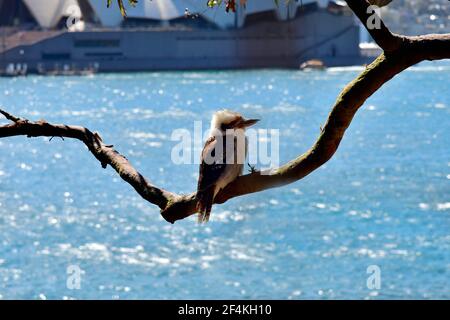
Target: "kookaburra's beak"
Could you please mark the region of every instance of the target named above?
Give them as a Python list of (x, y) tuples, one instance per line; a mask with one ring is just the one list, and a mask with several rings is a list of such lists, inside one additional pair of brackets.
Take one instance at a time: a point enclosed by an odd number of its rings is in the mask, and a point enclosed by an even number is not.
[(255, 124), (260, 120), (258, 119), (244, 119), (238, 123), (237, 127), (240, 128), (246, 128), (251, 126)]

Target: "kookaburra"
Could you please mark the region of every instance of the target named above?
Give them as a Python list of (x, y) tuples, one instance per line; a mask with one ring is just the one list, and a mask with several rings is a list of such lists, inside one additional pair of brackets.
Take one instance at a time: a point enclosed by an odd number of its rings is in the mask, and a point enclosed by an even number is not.
[(245, 119), (238, 113), (227, 110), (217, 111), (213, 116), (209, 136), (206, 142), (201, 155), (197, 193), (197, 204), (198, 218), (199, 222), (208, 222), (214, 198), (220, 190), (224, 188), (242, 174), (247, 153), (247, 140), (245, 134), (245, 128), (253, 125), (259, 121), (258, 119)]

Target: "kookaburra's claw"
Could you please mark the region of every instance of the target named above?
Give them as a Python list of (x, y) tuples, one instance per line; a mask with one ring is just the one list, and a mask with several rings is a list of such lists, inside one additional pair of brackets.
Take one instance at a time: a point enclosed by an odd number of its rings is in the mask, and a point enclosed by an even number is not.
[(250, 163), (248, 163), (249, 169), (250, 167), (249, 171), (250, 173), (254, 173), (258, 171), (255, 167), (255, 166), (250, 165)]

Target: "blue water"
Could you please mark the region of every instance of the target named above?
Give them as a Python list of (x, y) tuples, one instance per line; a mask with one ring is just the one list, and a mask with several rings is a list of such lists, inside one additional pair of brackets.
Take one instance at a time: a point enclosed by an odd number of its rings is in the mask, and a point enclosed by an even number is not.
[[(357, 114), (338, 151), (330, 162), (301, 181), (285, 187), (234, 199), (213, 209), (211, 221), (205, 226), (197, 226), (195, 216), (171, 225), (161, 218), (156, 207), (145, 202), (110, 167), (105, 171), (80, 142), (57, 139), (16, 137), (0, 140), (0, 297), (35, 299), (135, 299), (269, 298), (280, 299), (329, 299), (450, 298), (450, 64), (429, 62), (401, 74), (376, 93)], [(317, 136), (338, 93), (360, 70), (353, 68), (338, 68), (322, 72), (272, 71), (196, 72), (97, 75), (93, 77), (32, 77), (0, 80), (0, 105), (15, 115), (37, 120), (42, 118), (52, 122), (83, 125), (100, 132), (106, 143), (111, 143), (155, 184), (175, 192), (190, 193), (196, 188), (197, 165), (174, 166), (170, 160), (171, 150), (176, 143), (169, 138), (175, 128), (193, 129), (193, 121), (200, 119), (207, 124), (213, 111), (225, 107), (263, 119), (257, 127), (281, 129), (280, 158), (285, 162), (307, 150)], [(72, 265), (82, 268), (80, 290), (67, 288), (67, 268)], [(366, 269), (373, 264), (381, 269), (381, 288), (368, 289)]]

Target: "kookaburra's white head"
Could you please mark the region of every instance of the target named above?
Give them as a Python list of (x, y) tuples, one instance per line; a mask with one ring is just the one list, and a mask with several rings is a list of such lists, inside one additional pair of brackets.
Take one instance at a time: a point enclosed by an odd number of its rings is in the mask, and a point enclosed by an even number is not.
[(244, 130), (249, 127), (257, 123), (260, 119), (246, 119), (239, 113), (227, 110), (222, 110), (216, 112), (213, 116), (211, 124), (211, 133), (218, 130), (224, 134), (227, 130), (235, 130), (240, 129)]

